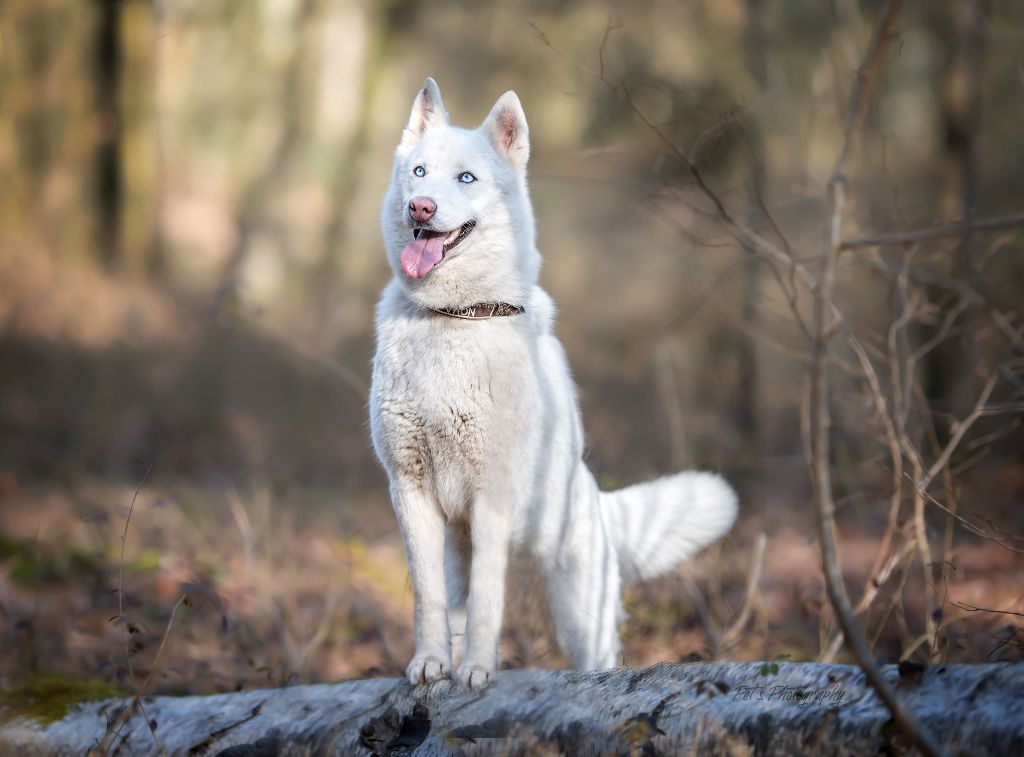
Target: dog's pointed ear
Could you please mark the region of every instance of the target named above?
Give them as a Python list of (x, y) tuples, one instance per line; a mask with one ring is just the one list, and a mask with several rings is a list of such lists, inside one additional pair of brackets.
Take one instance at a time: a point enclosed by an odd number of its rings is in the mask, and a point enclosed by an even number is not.
[(433, 78), (428, 77), (417, 95), (412, 107), (408, 124), (403, 134), (399, 149), (405, 151), (411, 150), (422, 138), (425, 133), (431, 129), (448, 124), (449, 120), (444, 105), (438, 85)]
[(518, 169), (524, 170), (529, 159), (529, 136), (526, 118), (519, 99), (514, 91), (508, 91), (499, 98), (484, 122), (481, 128), (490, 140), (497, 153)]

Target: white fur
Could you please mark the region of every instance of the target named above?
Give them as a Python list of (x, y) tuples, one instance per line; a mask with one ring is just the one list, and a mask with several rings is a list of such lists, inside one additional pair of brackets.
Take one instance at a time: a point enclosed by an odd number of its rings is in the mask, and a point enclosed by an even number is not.
[[(437, 85), (429, 78), (417, 98), (394, 160), (393, 178), (382, 208), (383, 235), (394, 276), (377, 306), (377, 342), (370, 407), (373, 445), (389, 476), (392, 500), (406, 548), (413, 585), (416, 653), (406, 672), (413, 685), (451, 675), (453, 637), (465, 636), (465, 648), (455, 678), (472, 689), (485, 685), (495, 672), (509, 550), (521, 549), (535, 556), (544, 574), (558, 640), (575, 668), (595, 669), (615, 666), (619, 652), (620, 589), (624, 579), (657, 575), (726, 532), (736, 517), (736, 497), (727, 484), (712, 474), (686, 473), (604, 494), (582, 461), (583, 433), (572, 380), (563, 349), (553, 333), (554, 304), (537, 283), (540, 264), (525, 173), (529, 144), (526, 120), (516, 94), (505, 93), (478, 130), (450, 126)], [(435, 227), (447, 231), (475, 219), (474, 231), (423, 278), (405, 276), (398, 258), (413, 234), (407, 205), (413, 196), (429, 196), (436, 202)], [(525, 314), (478, 321), (458, 320), (427, 309), (496, 302), (525, 306)], [(456, 178), (468, 170), (479, 180), (467, 186)], [(412, 172), (420, 164), (426, 169), (422, 178)]]

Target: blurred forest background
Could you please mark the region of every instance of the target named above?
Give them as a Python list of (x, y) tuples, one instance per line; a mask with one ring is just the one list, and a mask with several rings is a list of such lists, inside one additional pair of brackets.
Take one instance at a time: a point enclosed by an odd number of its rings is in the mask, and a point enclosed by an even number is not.
[[(591, 466), (609, 488), (689, 466), (722, 471), (742, 493), (741, 522), (728, 539), (674, 575), (628, 591), (624, 662), (635, 665), (666, 659), (845, 659), (823, 591), (807, 462), (810, 291), (799, 271), (814, 273), (829, 221), (826, 185), (842, 145), (855, 73), (883, 5), (870, 0), (514, 1), (491, 4), (406, 0), (8, 0), (0, 6), (0, 681), (7, 704), (84, 685), (150, 693), (196, 693), (400, 673), (411, 654), (411, 590), (384, 479), (369, 447), (366, 414), (374, 303), (389, 275), (378, 231), (379, 206), (413, 97), (427, 74), (437, 78), (455, 122), (475, 126), (505, 89), (519, 92), (532, 130), (531, 183), (547, 287), (561, 310), (557, 328), (579, 383)], [(1022, 657), (1024, 494), (1024, 232), (1016, 231), (1024, 199), (1024, 5), (1014, 0), (912, 1), (902, 10), (850, 163), (844, 239), (974, 222), (978, 229), (853, 244), (840, 257), (836, 303), (846, 337), (832, 340), (833, 475), (843, 573), (878, 659), (984, 661)], [(563, 665), (537, 611), (510, 611), (502, 658), (513, 667)], [(786, 255), (767, 258), (734, 233), (738, 224)]]

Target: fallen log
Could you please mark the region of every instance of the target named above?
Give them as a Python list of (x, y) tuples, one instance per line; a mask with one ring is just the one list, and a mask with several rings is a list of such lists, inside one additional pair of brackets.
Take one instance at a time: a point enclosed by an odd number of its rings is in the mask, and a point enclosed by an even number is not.
[[(480, 694), (464, 691), (446, 681), (413, 690), (404, 679), (376, 679), (197, 697), (147, 697), (86, 704), (46, 727), (23, 722), (0, 727), (0, 752), (33, 755), (158, 753), (157, 741), (167, 754), (232, 757), (273, 755), (606, 754), (852, 754), (905, 753), (906, 744), (859, 668), (840, 664), (746, 663), (669, 664), (595, 672), (528, 670), (501, 672), (495, 684)], [(910, 711), (950, 754), (993, 755), (1024, 754), (1024, 665), (1006, 663), (978, 665), (886, 666), (883, 672)]]

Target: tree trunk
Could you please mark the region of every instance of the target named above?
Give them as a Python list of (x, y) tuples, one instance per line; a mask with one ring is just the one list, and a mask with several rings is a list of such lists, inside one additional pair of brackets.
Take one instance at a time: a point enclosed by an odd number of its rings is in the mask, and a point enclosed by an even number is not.
[(96, 0), (98, 12), (95, 43), (95, 78), (98, 131), (96, 153), (96, 182), (97, 244), (99, 259), (110, 269), (120, 263), (121, 200), (122, 196), (121, 167), (121, 123), (120, 100), (122, 55), (121, 34), (122, 0)]
[[(842, 665), (745, 662), (735, 663), (662, 664), (647, 668), (595, 672), (527, 670), (502, 672), (494, 685), (481, 694), (465, 692), (446, 681), (413, 691), (404, 679), (377, 679), (200, 697), (127, 699), (88, 704), (47, 727), (8, 725), (0, 731), (0, 752), (23, 754), (81, 754), (89, 747), (102, 754), (145, 754), (157, 752), (156, 739), (169, 755), (243, 755), (462, 754), (849, 754), (906, 753), (905, 743), (858, 667)], [(905, 705), (949, 752), (977, 755), (1024, 754), (1024, 666), (1011, 664), (939, 665), (924, 669), (883, 668)]]

